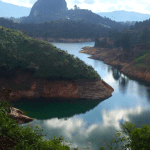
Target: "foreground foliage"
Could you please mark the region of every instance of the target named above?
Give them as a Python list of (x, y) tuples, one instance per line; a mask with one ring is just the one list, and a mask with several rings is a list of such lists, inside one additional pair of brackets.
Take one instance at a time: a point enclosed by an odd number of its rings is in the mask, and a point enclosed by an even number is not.
[[(150, 142), (149, 144), (150, 138), (150, 126), (146, 125), (147, 124), (142, 125), (142, 128), (138, 128), (130, 122), (127, 122), (123, 125), (122, 123), (122, 131), (116, 131), (119, 132), (115, 134), (115, 138), (110, 142), (112, 143), (113, 142), (115, 143), (124, 142), (125, 140), (126, 144), (121, 145), (121, 149), (118, 149), (118, 144), (116, 145), (115, 150), (127, 150), (127, 147), (130, 150), (149, 150), (150, 146)], [(111, 144), (111, 147), (107, 142), (108, 147), (111, 149), (113, 149)], [(106, 149), (102, 146), (100, 150), (104, 150)], [(128, 136), (128, 137), (126, 136), (127, 134)]]

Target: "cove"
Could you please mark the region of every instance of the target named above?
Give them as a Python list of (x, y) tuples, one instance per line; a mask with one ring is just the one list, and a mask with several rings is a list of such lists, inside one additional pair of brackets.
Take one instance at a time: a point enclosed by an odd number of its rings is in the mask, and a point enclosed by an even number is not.
[[(26, 111), (27, 115), (36, 119), (32, 123), (40, 126), (43, 130), (42, 134), (48, 134), (44, 137), (47, 139), (53, 138), (55, 134), (56, 138), (63, 136), (65, 141), (72, 141), (70, 148), (72, 149), (78, 146), (79, 150), (87, 147), (89, 141), (91, 144), (91, 150), (98, 150), (100, 146), (104, 146), (108, 149), (104, 143), (106, 140), (109, 144), (117, 131), (121, 130), (121, 123), (124, 123), (125, 121), (129, 121), (134, 124), (138, 127), (140, 127), (144, 124), (150, 124), (150, 90), (147, 86), (140, 82), (132, 80), (118, 71), (117, 69), (105, 64), (101, 61), (97, 60), (89, 59), (91, 55), (87, 54), (79, 53), (84, 46), (94, 47), (94, 42), (87, 42), (83, 43), (51, 43), (62, 50), (67, 50), (69, 54), (72, 54), (82, 60), (88, 65), (92, 65), (94, 69), (98, 72), (102, 79), (111, 86), (113, 87), (114, 91), (111, 97), (102, 101), (103, 100), (82, 100), (77, 102), (73, 101), (68, 102), (62, 102), (57, 99), (52, 99), (50, 100), (46, 99), (42, 99), (42, 102), (35, 101), (34, 99), (27, 100), (25, 99), (21, 99), (12, 106), (25, 111)], [(25, 126), (31, 123), (27, 123), (25, 124), (19, 126)], [(70, 143), (65, 142), (66, 146)], [(114, 147), (116, 146), (114, 143)]]

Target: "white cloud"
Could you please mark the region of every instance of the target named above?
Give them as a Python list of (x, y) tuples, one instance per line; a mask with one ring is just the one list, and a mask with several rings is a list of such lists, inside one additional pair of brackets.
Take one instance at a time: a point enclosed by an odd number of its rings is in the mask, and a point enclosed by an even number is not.
[(143, 2), (139, 3), (141, 2), (136, 0), (122, 1), (121, 0), (117, 2), (119, 3), (116, 5), (120, 5), (120, 7), (121, 5), (120, 10), (128, 10), (126, 7), (128, 6), (129, 7), (133, 10), (132, 11), (136, 12), (145, 13), (150, 13), (150, 11), (146, 11), (147, 4), (145, 3), (141, 3)]
[[(89, 142), (93, 143), (93, 149), (98, 149), (94, 146), (97, 146), (104, 145), (103, 140), (106, 139), (109, 141), (113, 139), (116, 132), (114, 131), (117, 130), (117, 131), (121, 130), (120, 121), (120, 120), (127, 121), (135, 122), (137, 120), (141, 121), (140, 120), (144, 115), (149, 114), (149, 111), (144, 111), (139, 107), (128, 109), (122, 109), (120, 110), (118, 106), (118, 109), (110, 111), (103, 109), (99, 112), (102, 114), (102, 119), (101, 123), (96, 121), (95, 123), (91, 121), (91, 124), (85, 120), (81, 117), (79, 116), (75, 116), (66, 120), (63, 117), (62, 119), (54, 118), (45, 120), (44, 119), (42, 124), (39, 119), (35, 119), (32, 123), (36, 125), (36, 124), (40, 125), (43, 130), (44, 128), (43, 134), (44, 134), (48, 133), (47, 137), (44, 138), (48, 139), (52, 136), (50, 134), (54, 135), (57, 137), (61, 135), (64, 137), (65, 141), (69, 141), (69, 140), (73, 141), (73, 144), (71, 144), (71, 147), (76, 147), (77, 145), (80, 147), (85, 147), (88, 145), (84, 144)], [(22, 125), (25, 126), (31, 123), (26, 123), (28, 124)], [(69, 144), (65, 142), (66, 146), (67, 145)]]
[[(68, 9), (74, 8), (75, 3), (81, 9), (87, 9), (91, 10), (96, 13), (97, 12), (108, 12), (117, 10), (121, 10), (132, 11), (141, 13), (150, 14), (150, 10), (147, 10), (145, 9), (149, 6), (150, 2), (149, 0), (130, 0), (124, 1), (120, 0), (116, 1), (110, 1), (96, 0), (92, 1), (92, 5), (91, 3), (85, 3), (85, 0), (78, 0), (79, 3), (78, 4), (75, 2), (78, 2), (75, 0), (66, 0)], [(32, 7), (33, 5), (37, 0), (1, 0), (4, 2), (14, 4), (20, 6), (28, 7)]]

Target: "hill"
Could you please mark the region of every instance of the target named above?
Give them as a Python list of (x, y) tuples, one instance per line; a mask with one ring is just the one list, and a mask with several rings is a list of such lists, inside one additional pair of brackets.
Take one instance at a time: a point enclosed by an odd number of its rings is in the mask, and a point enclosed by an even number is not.
[(19, 23), (42, 23), (46, 21), (49, 22), (55, 20), (75, 20), (73, 21), (79, 20), (83, 22), (87, 22), (99, 25), (101, 25), (108, 28), (116, 28), (120, 30), (122, 30), (126, 27), (123, 25), (121, 25), (121, 24), (111, 20), (107, 18), (104, 18), (96, 14), (89, 10), (84, 9), (80, 9), (74, 10), (73, 9), (65, 11), (60, 14), (57, 14), (49, 15), (49, 17), (46, 17), (46, 15), (40, 16), (42, 15), (31, 17), (32, 16), (25, 17), (21, 17), (19, 21), (21, 22)]
[(125, 21), (123, 22), (128, 21), (141, 21), (146, 20), (150, 18), (150, 15), (148, 14), (144, 14), (135, 12), (131, 11), (133, 12), (121, 10), (120, 11), (106, 12), (102, 12), (96, 13), (99, 15), (103, 17), (104, 17), (111, 18), (109, 19), (116, 21), (116, 22)]
[(54, 20), (49, 22), (39, 23), (15, 23), (12, 21), (4, 18), (0, 18), (0, 25), (7, 28), (20, 30), (21, 31), (24, 33), (28, 34), (30, 37), (43, 38), (46, 40), (47, 40), (50, 38), (62, 38), (69, 39), (82, 38), (86, 39), (91, 38), (95, 39), (98, 33), (101, 36), (108, 36), (108, 34), (111, 29), (103, 26), (86, 21), (76, 20)]
[(67, 20), (65, 19), (72, 20), (80, 20), (84, 22), (87, 21), (98, 25), (100, 24), (106, 27), (111, 28), (117, 28), (121, 30), (125, 27), (119, 23), (118, 23), (107, 18), (104, 18), (96, 14), (89, 10), (76, 8), (74, 10), (72, 9), (68, 10), (66, 1), (65, 0), (61, 0), (62, 5), (60, 5), (57, 3), (58, 2), (53, 0), (49, 1), (44, 1), (38, 0), (33, 6), (31, 10), (30, 15), (26, 17), (21, 17), (20, 20), (21, 23), (42, 23), (46, 21), (49, 22), (55, 20)]
[(81, 78), (89, 79), (100, 78), (99, 74), (94, 70), (92, 66), (87, 66), (83, 61), (78, 58), (74, 58), (74, 56), (69, 54), (68, 53), (57, 48), (51, 44), (49, 42), (36, 40), (32, 38), (27, 36), (21, 32), (19, 31), (6, 28), (4, 28), (0, 26), (0, 70), (1, 68), (0, 76), (10, 78), (10, 76), (13, 76), (16, 69), (20, 68), (23, 70), (28, 70), (33, 72), (34, 73), (34, 77), (39, 77), (51, 79), (83, 79)]

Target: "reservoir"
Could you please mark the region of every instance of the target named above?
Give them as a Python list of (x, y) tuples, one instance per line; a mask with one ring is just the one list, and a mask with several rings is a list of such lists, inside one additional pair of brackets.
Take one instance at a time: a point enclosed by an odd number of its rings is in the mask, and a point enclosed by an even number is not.
[[(99, 74), (103, 80), (111, 86), (114, 90), (111, 97), (103, 101), (93, 100), (87, 100), (76, 103), (72, 102), (62, 103), (64, 102), (50, 102), (46, 101), (38, 102), (34, 102), (29, 101), (23, 102), (21, 100), (15, 103), (13, 107), (26, 111), (28, 116), (36, 119), (32, 123), (40, 126), (43, 130), (42, 134), (48, 134), (43, 137), (47, 139), (53, 138), (57, 138), (63, 136), (65, 141), (71, 141), (71, 143), (63, 142), (67, 145), (71, 144), (70, 147), (72, 149), (77, 147), (80, 150), (89, 146), (91, 150), (98, 150), (100, 146), (105, 146), (106, 149), (110, 149), (105, 145), (105, 141), (111, 144), (110, 141), (113, 139), (116, 132), (121, 130), (121, 123), (125, 123), (125, 121), (129, 121), (133, 124), (140, 128), (143, 124), (150, 124), (150, 88), (140, 82), (130, 79), (116, 69), (110, 66), (105, 64), (101, 61), (88, 58), (92, 55), (80, 53), (78, 52), (82, 50), (82, 47), (88, 46), (93, 47), (95, 42), (86, 42), (84, 43), (51, 43), (56, 47), (66, 51), (82, 60), (88, 65), (93, 67)], [(20, 125), (24, 127), (30, 123)], [(117, 146), (113, 143), (113, 147)]]

